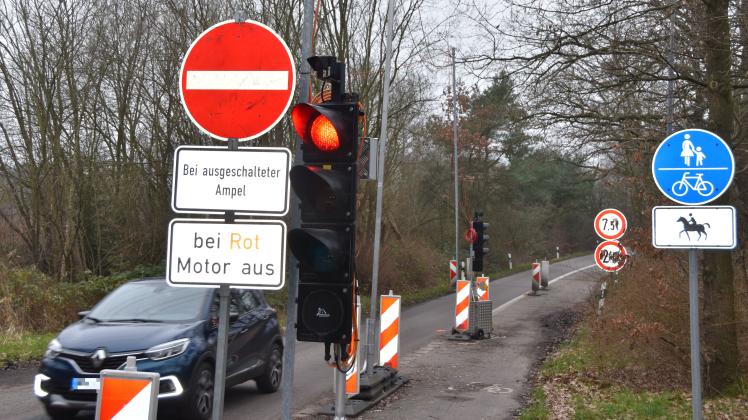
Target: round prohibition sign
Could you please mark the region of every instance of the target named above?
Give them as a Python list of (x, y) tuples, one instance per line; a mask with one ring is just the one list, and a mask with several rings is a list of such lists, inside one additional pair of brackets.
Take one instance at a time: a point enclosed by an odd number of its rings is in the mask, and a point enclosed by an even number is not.
[(218, 140), (237, 139), (241, 141), (257, 138), (272, 129), (282, 118), (290, 106), (295, 89), (296, 72), (292, 54), (283, 39), (273, 30), (262, 23), (250, 20), (242, 21), (227, 20), (208, 28), (194, 40), (184, 57), (179, 75), (180, 97), (185, 110), (192, 122), (203, 132)]
[(595, 263), (602, 269), (609, 272), (614, 272), (620, 270), (625, 264), (628, 257), (626, 250), (618, 241), (604, 241), (598, 245), (595, 251)]
[(616, 209), (609, 208), (599, 212), (595, 218), (594, 223), (595, 231), (600, 238), (607, 240), (614, 240), (623, 236), (627, 228), (627, 220), (623, 214), (623, 213)]
[(467, 242), (472, 244), (476, 242), (477, 240), (477, 231), (471, 227), (465, 233), (464, 238)]

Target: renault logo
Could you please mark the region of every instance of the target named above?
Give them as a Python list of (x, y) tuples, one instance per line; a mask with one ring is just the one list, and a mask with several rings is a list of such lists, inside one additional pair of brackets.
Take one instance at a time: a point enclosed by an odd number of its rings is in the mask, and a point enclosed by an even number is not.
[(99, 369), (103, 364), (107, 356), (106, 350), (102, 348), (98, 348), (92, 355), (91, 358), (92, 364), (94, 368)]

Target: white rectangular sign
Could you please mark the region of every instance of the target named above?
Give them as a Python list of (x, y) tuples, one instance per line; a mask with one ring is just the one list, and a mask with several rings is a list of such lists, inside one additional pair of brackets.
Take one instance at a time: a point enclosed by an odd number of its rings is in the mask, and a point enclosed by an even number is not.
[(225, 284), (240, 288), (277, 290), (283, 288), (285, 277), (286, 224), (279, 220), (237, 220), (233, 223), (227, 223), (221, 220), (191, 219), (173, 219), (169, 226), (166, 272), (167, 279), (172, 286), (213, 286)]
[(178, 213), (193, 213), (216, 214), (231, 210), (238, 214), (255, 215), (285, 215), (288, 211), (289, 193), (290, 189), (289, 178), (291, 152), (288, 148), (252, 147), (240, 148), (235, 152), (223, 147), (181, 146), (176, 149), (173, 168), (172, 209)]
[(659, 206), (652, 209), (652, 224), (653, 246), (657, 248), (703, 249), (735, 249), (737, 242), (736, 209), (730, 206)]

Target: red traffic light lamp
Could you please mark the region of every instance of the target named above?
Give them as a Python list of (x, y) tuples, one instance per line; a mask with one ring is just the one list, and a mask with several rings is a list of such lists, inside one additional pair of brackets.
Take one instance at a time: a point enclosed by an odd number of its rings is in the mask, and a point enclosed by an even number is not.
[(303, 142), (304, 161), (311, 162), (337, 162), (354, 160), (357, 149), (358, 137), (356, 119), (358, 118), (359, 108), (356, 102), (327, 102), (319, 104), (301, 103), (294, 106), (292, 113), (292, 119), (294, 127)]

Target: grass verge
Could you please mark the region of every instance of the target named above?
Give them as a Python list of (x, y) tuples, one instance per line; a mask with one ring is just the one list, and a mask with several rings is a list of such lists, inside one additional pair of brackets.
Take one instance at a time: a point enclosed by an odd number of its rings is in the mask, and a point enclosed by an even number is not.
[[(521, 412), (519, 418), (525, 420), (538, 420), (562, 418), (584, 420), (591, 419), (689, 419), (691, 412), (690, 392), (681, 388), (670, 389), (650, 389), (643, 381), (639, 387), (631, 385), (631, 370), (626, 361), (609, 359), (592, 349), (587, 330), (582, 326), (569, 342), (565, 343), (544, 362), (537, 372), (530, 402)], [(705, 400), (704, 407), (705, 418), (748, 419), (748, 388), (742, 383), (736, 385), (730, 394)]]
[(20, 334), (0, 334), (0, 370), (7, 367), (26, 363), (37, 360), (42, 356), (45, 351), (50, 340), (56, 336), (57, 332), (43, 332), (39, 333), (29, 332)]

